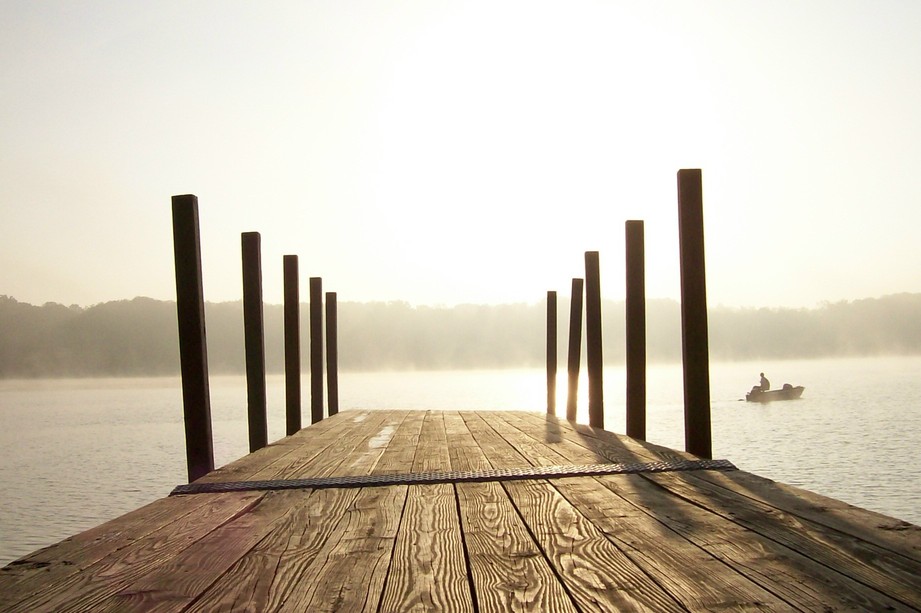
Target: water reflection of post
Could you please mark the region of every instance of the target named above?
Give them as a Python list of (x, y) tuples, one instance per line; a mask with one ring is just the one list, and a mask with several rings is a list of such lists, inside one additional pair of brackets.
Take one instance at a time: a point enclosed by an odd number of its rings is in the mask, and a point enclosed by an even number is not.
[(641, 440), (646, 440), (646, 328), (645, 295), (644, 238), (644, 222), (640, 220), (633, 220), (625, 222), (626, 256), (626, 408), (626, 435)]
[(556, 406), (557, 349), (557, 291), (547, 291), (547, 330), (546, 365), (547, 387), (547, 413), (555, 416)]
[(214, 469), (212, 432), (204, 304), (202, 279), (198, 200), (194, 195), (172, 196), (172, 207), (175, 269), (177, 293), (177, 313), (184, 420), (188, 477), (190, 483)]
[(284, 314), (285, 388), (286, 392), (286, 434), (290, 436), (300, 430), (302, 426), (301, 411), (301, 383), (299, 289), (298, 270), (298, 255), (284, 255), (283, 260)]
[(266, 392), (264, 344), (264, 326), (262, 292), (261, 257), (261, 240), (259, 232), (244, 232), (241, 236), (242, 255), (244, 335), (247, 391), (247, 405), (250, 453), (267, 446)]
[(568, 372), (567, 409), (566, 420), (576, 422), (578, 389), (581, 355), (583, 294), (583, 278), (572, 278), (568, 355), (568, 361), (567, 366)]
[(682, 349), (684, 382), (686, 451), (701, 457), (712, 458), (710, 409), (708, 335), (702, 202), (702, 181), (700, 169), (686, 169), (678, 171), (679, 230), (682, 330)]

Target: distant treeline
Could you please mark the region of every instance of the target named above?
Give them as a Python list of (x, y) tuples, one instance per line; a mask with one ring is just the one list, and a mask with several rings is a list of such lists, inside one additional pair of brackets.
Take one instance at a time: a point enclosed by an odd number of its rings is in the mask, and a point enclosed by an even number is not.
[[(545, 304), (463, 305), (452, 307), (412, 306), (404, 302), (338, 303), (340, 370), (353, 370), (542, 367), (545, 363)], [(0, 295), (0, 378), (173, 375), (179, 372), (175, 302), (139, 298), (81, 307), (50, 303), (37, 307)], [(825, 304), (815, 309), (743, 309), (719, 307), (709, 309), (710, 353), (713, 360), (777, 359), (921, 353), (921, 294), (899, 294), (881, 298)], [(209, 303), (206, 308), (209, 367), (213, 374), (244, 372), (242, 309), (241, 302)], [(647, 301), (647, 352), (650, 361), (680, 361), (681, 353), (679, 304), (671, 299)], [(624, 302), (603, 302), (604, 361), (617, 364), (624, 361)], [(264, 305), (267, 371), (283, 373), (283, 311), (281, 305)], [(569, 306), (565, 300), (559, 301), (560, 369), (565, 370)], [(308, 309), (305, 303), (301, 311), (302, 363), (308, 369)]]

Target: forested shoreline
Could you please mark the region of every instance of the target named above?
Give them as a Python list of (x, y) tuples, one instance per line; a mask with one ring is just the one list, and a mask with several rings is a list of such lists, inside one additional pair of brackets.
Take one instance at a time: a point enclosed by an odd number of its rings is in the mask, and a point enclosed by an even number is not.
[[(413, 306), (403, 302), (339, 302), (338, 309), (340, 370), (448, 369), (542, 367), (545, 363), (545, 304), (463, 305), (449, 307)], [(38, 307), (0, 295), (0, 378), (176, 375), (179, 371), (175, 302), (140, 297), (83, 307), (49, 303)], [(787, 359), (850, 356), (921, 354), (921, 294), (898, 294), (877, 298), (824, 304), (812, 309), (764, 309), (711, 307), (709, 311), (711, 360)], [(209, 368), (214, 375), (244, 372), (242, 306), (240, 301), (206, 304)], [(673, 299), (647, 300), (647, 351), (650, 362), (680, 361), (680, 307)], [(607, 363), (624, 362), (624, 301), (603, 301), (604, 358)], [(268, 373), (284, 372), (282, 305), (265, 305), (266, 365)], [(559, 301), (560, 365), (564, 369), (569, 304)], [(301, 304), (302, 364), (307, 365), (308, 305)]]

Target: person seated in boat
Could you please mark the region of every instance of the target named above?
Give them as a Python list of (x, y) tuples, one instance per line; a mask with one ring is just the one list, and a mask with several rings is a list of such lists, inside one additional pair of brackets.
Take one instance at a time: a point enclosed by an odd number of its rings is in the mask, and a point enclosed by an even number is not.
[(765, 376), (763, 372), (760, 375), (760, 389), (763, 393), (770, 389), (770, 384), (769, 380)]

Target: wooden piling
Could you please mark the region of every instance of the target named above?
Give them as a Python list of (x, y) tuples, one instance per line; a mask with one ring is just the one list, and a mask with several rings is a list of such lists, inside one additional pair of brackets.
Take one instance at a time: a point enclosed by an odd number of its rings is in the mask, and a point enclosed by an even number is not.
[(581, 358), (583, 297), (583, 278), (572, 278), (571, 293), (569, 336), (567, 369), (568, 375), (567, 403), (566, 420), (576, 422), (578, 389)]
[(336, 415), (339, 409), (338, 382), (338, 351), (337, 328), (337, 294), (333, 292), (326, 292), (326, 317), (327, 381), (327, 394), (328, 416)]
[(261, 264), (261, 238), (259, 232), (243, 232), (241, 236), (242, 257), (244, 333), (249, 437), (250, 453), (267, 446), (266, 391), (264, 345), (264, 327)]
[(202, 278), (198, 202), (196, 195), (178, 195), (171, 198), (172, 209), (179, 346), (188, 478), (191, 482), (214, 470), (213, 447), (204, 304)]
[(557, 291), (547, 291), (547, 342), (546, 365), (547, 387), (547, 413), (554, 416), (556, 409), (557, 346)]
[(309, 278), (310, 346), (311, 398), (311, 423), (315, 424), (323, 420), (323, 334), (322, 321), (323, 309), (322, 280), (319, 276)]
[(300, 430), (302, 426), (301, 411), (301, 379), (300, 330), (298, 260), (298, 255), (284, 255), (283, 260), (284, 312), (285, 388), (286, 392), (286, 434), (290, 436)]
[(600, 283), (599, 256), (598, 251), (587, 251), (585, 255), (585, 289), (586, 335), (586, 352), (588, 376), (589, 414), (589, 425), (598, 428), (604, 428), (603, 382), (602, 321)]
[(626, 434), (635, 439), (646, 440), (646, 322), (645, 301), (644, 222), (640, 220), (630, 220), (625, 223), (626, 268)]
[(682, 345), (685, 411), (685, 438), (687, 451), (701, 457), (712, 458), (709, 379), (708, 330), (706, 292), (702, 199), (702, 178), (700, 169), (683, 169), (678, 172), (679, 232), (681, 289)]

